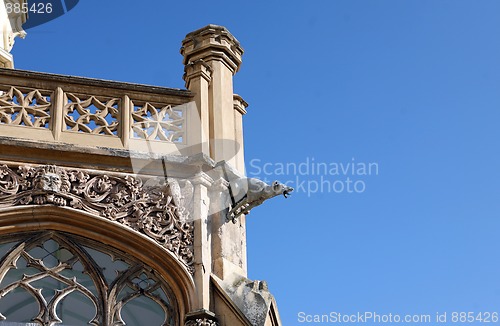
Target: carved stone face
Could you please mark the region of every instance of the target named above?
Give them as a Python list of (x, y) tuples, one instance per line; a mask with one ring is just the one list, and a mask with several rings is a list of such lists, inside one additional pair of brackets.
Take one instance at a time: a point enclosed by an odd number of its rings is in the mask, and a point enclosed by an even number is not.
[(36, 179), (36, 188), (39, 189), (46, 191), (51, 191), (56, 192), (60, 191), (61, 186), (62, 184), (60, 176), (54, 173), (52, 173), (46, 172), (48, 173), (43, 173), (39, 175)]

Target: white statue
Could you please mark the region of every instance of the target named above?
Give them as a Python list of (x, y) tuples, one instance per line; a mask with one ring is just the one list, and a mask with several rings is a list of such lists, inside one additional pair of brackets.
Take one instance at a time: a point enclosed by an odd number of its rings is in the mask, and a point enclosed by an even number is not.
[(27, 35), (22, 26), (26, 22), (28, 15), (24, 12), (28, 5), (26, 0), (0, 0), (0, 30), (2, 33), (2, 39), (0, 42), (0, 67), (13, 68), (13, 59), (10, 53), (14, 45), (15, 39), (17, 36), (23, 38)]

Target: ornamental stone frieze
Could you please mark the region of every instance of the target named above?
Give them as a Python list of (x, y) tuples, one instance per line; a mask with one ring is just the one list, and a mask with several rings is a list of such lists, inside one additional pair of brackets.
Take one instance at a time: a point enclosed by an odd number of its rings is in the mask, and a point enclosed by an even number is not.
[(216, 322), (215, 321), (204, 318), (205, 319), (201, 319), (191, 320), (185, 323), (185, 326), (218, 326), (220, 325)]
[(186, 318), (184, 326), (220, 326), (214, 313), (210, 311), (203, 309), (197, 311), (191, 312), (186, 315)]
[(152, 239), (169, 251), (181, 261), (192, 274), (193, 270), (193, 223), (190, 219), (188, 207), (192, 197), (192, 185), (187, 181), (180, 182), (174, 179), (160, 180), (156, 178), (142, 179), (137, 176), (98, 172), (81, 169), (70, 169), (53, 165), (35, 166), (24, 164), (13, 165), (1, 164), (0, 169), (0, 208), (30, 205), (53, 205), (80, 210), (121, 224)]

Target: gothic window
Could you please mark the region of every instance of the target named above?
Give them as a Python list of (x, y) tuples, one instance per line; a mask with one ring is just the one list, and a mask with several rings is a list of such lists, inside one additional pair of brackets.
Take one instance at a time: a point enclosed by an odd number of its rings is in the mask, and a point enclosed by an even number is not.
[(178, 324), (177, 303), (169, 288), (153, 270), (128, 255), (95, 241), (68, 234), (51, 231), (47, 232), (8, 236), (3, 236), (0, 243), (0, 326), (50, 326), (54, 325), (73, 326), (87, 325), (110, 326), (126, 325), (130, 326), (151, 325), (172, 326)]

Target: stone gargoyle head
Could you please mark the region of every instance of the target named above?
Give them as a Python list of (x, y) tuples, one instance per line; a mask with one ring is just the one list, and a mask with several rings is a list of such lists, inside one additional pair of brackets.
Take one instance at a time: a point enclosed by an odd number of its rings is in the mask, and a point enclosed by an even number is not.
[(281, 195), (282, 194), (286, 199), (294, 189), (294, 188), (288, 186), (279, 182), (280, 181), (274, 181), (272, 184), (272, 192), (277, 195)]
[(244, 214), (248, 214), (252, 208), (260, 205), (268, 199), (281, 195), (287, 198), (294, 189), (277, 181), (275, 181), (270, 185), (256, 178), (238, 178), (230, 183), (230, 190), (235, 203), (228, 214), (228, 219), (234, 220), (237, 216)]

